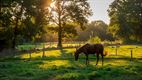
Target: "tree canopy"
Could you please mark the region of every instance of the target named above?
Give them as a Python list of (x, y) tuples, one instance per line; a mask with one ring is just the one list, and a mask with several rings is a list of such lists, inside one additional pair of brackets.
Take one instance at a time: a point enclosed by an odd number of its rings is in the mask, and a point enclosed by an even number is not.
[[(44, 28), (45, 27), (49, 27), (46, 25), (53, 24), (54, 24), (56, 28), (56, 31), (54, 28), (54, 31), (58, 33), (58, 47), (62, 47), (62, 38), (67, 37), (72, 37), (76, 35), (77, 34), (75, 28), (75, 27), (79, 25), (83, 30), (84, 28), (84, 24), (87, 23), (87, 19), (92, 13), (89, 5), (87, 1), (88, 0), (2, 0), (1, 3), (1, 13), (0, 18), (1, 16), (0, 25), (0, 37), (1, 35), (0, 41), (9, 47), (14, 48), (12, 49), (16, 48), (16, 45), (20, 43), (31, 41), (35, 41), (37, 39), (41, 38), (43, 33), (46, 32)], [(74, 24), (75, 22), (75, 26)]]
[(110, 6), (108, 10), (110, 18), (110, 21), (109, 30), (115, 37), (123, 39), (125, 41), (138, 41), (138, 42), (142, 40), (142, 1), (140, 0), (115, 0)]
[(0, 25), (0, 34), (1, 38), (0, 40), (6, 44), (8, 48), (9, 47), (15, 48), (19, 41), (26, 40), (27, 42), (27, 40), (31, 41), (35, 39), (35, 36), (42, 33), (43, 31), (42, 27), (43, 27), (44, 24), (48, 22), (46, 17), (48, 12), (48, 10), (46, 10), (46, 6), (48, 6), (50, 2), (50, 0), (29, 0), (31, 1), (25, 0), (2, 0), (1, 7), (1, 13), (0, 18), (1, 16)]
[[(65, 29), (70, 27), (67, 27), (67, 23), (72, 23), (72, 22), (76, 23), (80, 25), (82, 29), (84, 28), (84, 24), (87, 23), (87, 17), (91, 15), (92, 13), (89, 5), (87, 1), (88, 0), (53, 0), (53, 1), (50, 6), (49, 9), (49, 13), (51, 14), (50, 16), (51, 22), (57, 25), (58, 29), (57, 28), (58, 36), (58, 47), (62, 47), (62, 38), (65, 32), (64, 31), (68, 29)], [(73, 32), (73, 29), (72, 30)]]

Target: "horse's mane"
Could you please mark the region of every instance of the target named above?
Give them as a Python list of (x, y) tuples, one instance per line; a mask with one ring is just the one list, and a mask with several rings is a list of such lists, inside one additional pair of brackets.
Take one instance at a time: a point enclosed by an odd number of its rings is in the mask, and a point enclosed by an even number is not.
[(79, 48), (83, 48), (90, 45), (91, 44), (87, 43), (81, 47)]
[(81, 49), (88, 47), (86, 46), (91, 46), (89, 45), (91, 44), (87, 43), (81, 47), (78, 48)]

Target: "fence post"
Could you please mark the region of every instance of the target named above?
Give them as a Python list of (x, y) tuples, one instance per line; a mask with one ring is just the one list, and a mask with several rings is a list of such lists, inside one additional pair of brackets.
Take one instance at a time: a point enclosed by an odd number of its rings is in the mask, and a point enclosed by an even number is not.
[(67, 47), (71, 47), (69, 45), (69, 42), (66, 42)]
[(52, 42), (50, 40), (49, 45), (50, 49), (52, 46)]
[(46, 57), (45, 56), (45, 46), (43, 42), (43, 50), (42, 48), (43, 52), (42, 58)]
[(131, 62), (133, 58), (133, 50), (131, 49), (130, 53), (131, 51)]
[(117, 45), (116, 47), (116, 57), (117, 55)]
[(32, 52), (31, 51), (31, 47), (28, 51), (29, 55), (29, 60), (31, 60), (31, 56)]

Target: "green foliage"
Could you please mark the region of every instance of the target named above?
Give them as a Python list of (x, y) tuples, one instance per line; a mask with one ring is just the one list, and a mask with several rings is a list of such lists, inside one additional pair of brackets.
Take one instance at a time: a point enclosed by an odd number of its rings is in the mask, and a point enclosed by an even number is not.
[(29, 0), (31, 1), (23, 0), (3, 0), (1, 4), (1, 13), (0, 18), (1, 16), (0, 23), (0, 34), (1, 38), (0, 41), (5, 41), (4, 46), (1, 47), (8, 48), (15, 48), (18, 43), (21, 43), (29, 41), (33, 41), (37, 38), (40, 38), (40, 36), (43, 32), (44, 34), (43, 26), (47, 24), (48, 22), (48, 18), (44, 17), (48, 15), (48, 13), (47, 8), (45, 11), (45, 7), (49, 6), (50, 0)]
[(142, 2), (138, 0), (115, 0), (110, 6), (108, 10), (110, 18), (110, 21), (109, 30), (113, 35), (119, 39), (125, 40), (127, 43), (127, 41), (131, 41), (131, 40), (133, 41), (140, 42), (142, 38), (141, 39), (142, 35), (142, 26), (141, 28), (142, 24), (142, 14), (141, 16), (142, 12), (142, 5), (141, 7)]
[[(65, 24), (63, 28), (62, 26), (62, 31), (63, 29), (62, 33), (62, 37), (65, 38), (72, 38), (76, 36), (77, 35), (77, 31), (76, 31), (75, 27), (78, 26), (78, 25), (74, 23), (69, 23), (69, 22)], [(50, 30), (52, 32), (58, 33), (59, 27), (56, 27), (56, 25), (49, 25), (48, 30)]]
[[(78, 1), (74, 0), (76, 1), (72, 0), (53, 0), (53, 2), (52, 2), (50, 7), (49, 8), (49, 13), (52, 13), (49, 15), (51, 20), (50, 21), (55, 24), (56, 24), (57, 28), (56, 31), (57, 29), (58, 37), (58, 47), (62, 47), (62, 38), (67, 35), (71, 35), (67, 33), (74, 33), (75, 31), (74, 27), (72, 25), (68, 25), (67, 23), (72, 22), (74, 22), (81, 26), (82, 30), (84, 27), (84, 23), (87, 23), (87, 17), (91, 15), (92, 13), (90, 9), (90, 7), (87, 1), (88, 0), (81, 0), (83, 1), (77, 0)], [(68, 30), (71, 29), (71, 31)]]
[[(1, 17), (0, 24), (0, 31), (1, 41), (6, 41), (4, 45), (7, 45), (8, 48), (13, 47), (11, 48), (15, 48), (18, 43), (29, 42), (38, 40), (43, 41), (39, 38), (43, 37), (43, 33), (44, 35), (46, 31), (47, 32), (44, 28), (47, 24), (51, 23), (57, 26), (56, 31), (58, 34), (58, 40), (61, 47), (62, 37), (73, 37), (78, 34), (77, 33), (75, 29), (76, 25), (70, 24), (68, 24), (74, 22), (76, 23), (82, 27), (84, 23), (87, 23), (87, 17), (91, 15), (91, 12), (90, 7), (87, 1), (79, 1), (53, 0), (29, 0), (31, 1), (23, 0), (6, 0), (1, 2), (1, 12), (0, 19)], [(4, 47), (6, 46), (1, 46)]]

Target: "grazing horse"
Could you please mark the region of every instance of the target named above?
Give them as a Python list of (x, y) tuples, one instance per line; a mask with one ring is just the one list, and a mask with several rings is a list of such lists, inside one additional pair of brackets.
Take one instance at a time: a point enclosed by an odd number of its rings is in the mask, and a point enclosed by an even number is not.
[(103, 54), (104, 50), (104, 46), (101, 44), (88, 44), (88, 43), (84, 45), (83, 46), (76, 50), (75, 55), (75, 60), (77, 61), (80, 53), (84, 53), (86, 56), (86, 65), (89, 64), (89, 59), (88, 58), (89, 54), (96, 54), (97, 59), (96, 66), (98, 64), (99, 58), (99, 53), (102, 57), (102, 66), (103, 64), (103, 56), (106, 56), (106, 52), (105, 54)]

